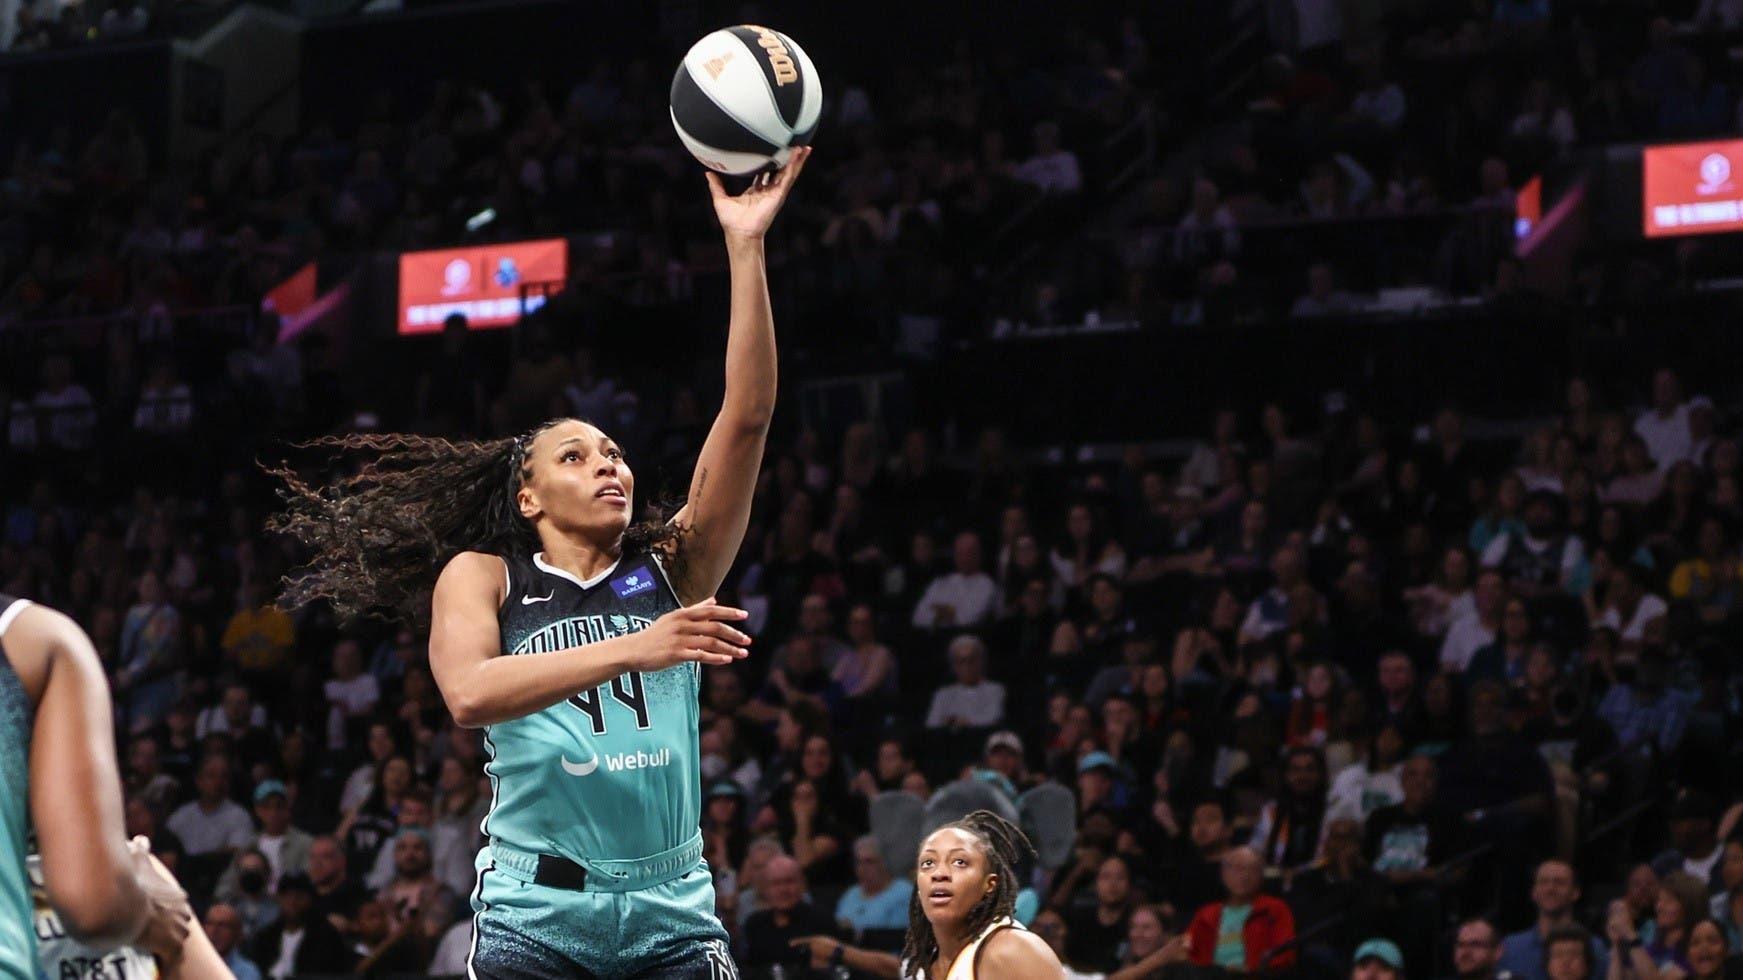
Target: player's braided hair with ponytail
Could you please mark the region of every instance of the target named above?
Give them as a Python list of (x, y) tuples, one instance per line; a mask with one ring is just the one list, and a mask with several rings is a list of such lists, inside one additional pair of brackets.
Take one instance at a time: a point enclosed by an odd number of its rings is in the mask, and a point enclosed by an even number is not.
[[(1036, 850), (1021, 829), (996, 813), (984, 809), (974, 811), (958, 820), (943, 825), (937, 829), (956, 828), (977, 837), (987, 861), (987, 874), (998, 876), (995, 885), (971, 909), (965, 922), (966, 934), (973, 937), (997, 918), (1013, 915), (1019, 888), (1017, 869), (1024, 856), (1033, 857)], [(912, 978), (938, 956), (938, 944), (930, 921), (926, 918), (921, 901), (921, 888), (916, 887), (910, 899), (909, 922), (902, 956), (904, 978)]]
[[(324, 484), (310, 484), (288, 465), (263, 468), (283, 483), (278, 492), (286, 508), (268, 520), (266, 529), (290, 536), (313, 552), (307, 564), (285, 579), (280, 604), (291, 609), (325, 598), (343, 622), (369, 616), (401, 619), (420, 626), (427, 622), (435, 578), (446, 562), (462, 551), (529, 555), (541, 547), (533, 525), (520, 514), (516, 494), (533, 473), (527, 455), (537, 435), (570, 419), (552, 419), (517, 436), (485, 441), (461, 441), (407, 434), (357, 434), (318, 438), (295, 446), (324, 452), (323, 468), (352, 470)], [(678, 526), (657, 520), (630, 525), (621, 543), (626, 555), (671, 545), (682, 531)]]

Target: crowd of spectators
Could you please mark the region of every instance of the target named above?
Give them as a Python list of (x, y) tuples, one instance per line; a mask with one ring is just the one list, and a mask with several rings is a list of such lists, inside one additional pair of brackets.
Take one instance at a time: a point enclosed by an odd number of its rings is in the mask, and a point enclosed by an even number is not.
[[(250, 302), (313, 257), (331, 267), (369, 252), (560, 234), (607, 235), (609, 245), (576, 250), (572, 279), (609, 285), (640, 306), (687, 297), (696, 273), (723, 267), (705, 194), (689, 192), (696, 165), (671, 132), (665, 62), (637, 53), (549, 77), (528, 76), (516, 84), (485, 84), (459, 76), (425, 88), (384, 82), (345, 107), (310, 104), (301, 130), (288, 136), (238, 134), (183, 169), (153, 158), (133, 116), (119, 109), (91, 132), (68, 122), (49, 132), (20, 134), (0, 196), (11, 227), (0, 239), (0, 318), (27, 319)], [(973, 307), (970, 284), (990, 262), (993, 235), (1015, 213), (1095, 196), (1100, 140), (1163, 98), (1171, 79), (1136, 17), (1097, 33), (1075, 25), (1037, 61), (963, 44), (924, 77), (900, 72), (832, 85), (811, 193), (790, 208), (775, 258), (788, 270), (782, 288), (807, 314), (835, 319), (844, 338), (876, 338), (903, 315), (936, 317)], [(1033, 233), (1060, 237), (1073, 225), (1062, 218)], [(467, 221), (488, 211), (493, 220), (469, 232)]]
[[(1364, 940), (1384, 936), (1409, 975), (1429, 976), (1468, 959), (1542, 977), (1563, 934), (1581, 937), (1597, 970), (1617, 954), (1691, 973), (1706, 920), (1735, 949), (1743, 905), (1729, 900), (1743, 874), (1733, 750), (1738, 718), (1739, 444), (1722, 411), (1660, 369), (1643, 408), (1601, 399), (1583, 378), (1518, 443), (1469, 441), (1457, 409), (1416, 421), (1363, 412), (1295, 426), (1278, 406), (1218, 412), (1189, 458), (1064, 468), (1019, 466), (992, 429), (971, 459), (941, 460), (931, 431), (785, 431), (772, 446), (742, 558), (721, 596), (750, 609), (761, 656), (704, 678), (705, 832), (721, 908), (746, 965), (805, 967), (806, 936), (887, 944), (906, 921), (906, 869), (887, 867), (869, 802), (886, 792), (928, 797), (965, 778), (1010, 796), (1053, 783), (1076, 798), (1076, 848), (1062, 866), (1027, 868), (1026, 915), (1076, 970), (1111, 974), (1152, 954), (1213, 967), (1341, 973)], [(5, 514), (0, 588), (63, 607), (88, 629), (113, 673), (131, 832), (147, 834), (193, 889), (220, 944), (265, 974), (462, 970), (479, 818), (488, 804), (478, 733), (454, 725), (430, 677), (422, 633), (376, 623), (343, 629), (318, 608), (289, 615), (270, 603), (276, 581), (298, 557), (259, 530), (270, 504), (255, 473), (235, 468), (208, 487), (137, 488), (117, 499), (62, 480), (48, 455), (14, 457), (26, 478)], [(570, 399), (628, 388), (584, 354), (567, 361)], [(488, 383), (478, 397), (494, 407), (509, 388)], [(479, 422), (436, 422), (437, 430), (471, 434)]]
[(16, 5), (5, 51), (29, 53), (145, 37), (162, 18), (154, 16), (154, 8), (170, 6), (160, 0), (22, 0)]
[[(758, 655), (704, 676), (704, 833), (722, 917), (746, 971), (822, 972), (832, 944), (899, 945), (910, 869), (889, 863), (874, 801), (968, 786), (1012, 800), (1046, 787), (1071, 793), (1075, 843), (1064, 863), (1026, 866), (1020, 914), (1079, 975), (1135, 980), (1159, 969), (1398, 977), (1714, 978), (1743, 942), (1743, 788), (1737, 784), (1743, 550), (1736, 392), (1686, 393), (1674, 369), (1568, 382), (1505, 438), (1476, 439), (1454, 403), (1424, 419), (1354, 402), (1319, 418), (1258, 402), (1207, 411), (1203, 438), (1181, 459), (1130, 451), (1110, 464), (1025, 459), (1023, 433), (989, 428), (956, 447), (934, 426), (892, 431), (875, 418), (813, 430), (783, 402), (742, 555), (720, 597), (750, 610)], [(478, 828), (489, 799), (479, 735), (450, 720), (417, 629), (274, 607), (276, 586), (300, 556), (261, 530), (274, 502), (253, 460), (287, 437), (382, 425), (460, 436), (508, 435), (558, 411), (590, 417), (628, 446), (637, 472), (686, 476), (709, 418), (687, 354), (635, 371), (535, 320), (505, 366), (480, 357), (462, 322), (415, 364), (415, 398), (387, 418), (358, 414), (376, 380), (310, 346), (282, 346), (268, 317), (234, 351), (191, 353), (170, 312), (213, 303), (247, 304), (310, 256), (453, 243), (465, 218), (489, 207), (504, 238), (613, 226), (626, 244), (580, 258), (576, 277), (635, 305), (680, 299), (710, 258), (708, 216), (664, 122), (661, 85), (646, 64), (508, 92), (455, 82), (412, 109), (384, 91), (346, 133), (315, 118), (294, 140), (227, 144), (194, 171), (164, 171), (125, 114), (78, 142), (67, 128), (21, 148), (3, 185), (1, 313), (16, 319), (132, 311), (141, 325), (87, 357), (50, 349), (5, 364), (0, 589), (63, 608), (89, 631), (112, 674), (128, 821), (188, 883), (215, 943), (241, 975), (463, 973)], [(1275, 145), (1255, 140), (1188, 185), (1151, 184), (1160, 229), (1128, 300), (1184, 268), (1220, 287), (1245, 281), (1242, 193), (1301, 215), (1352, 214), (1355, 174), (1445, 201), (1499, 195), (1517, 179), (1509, 139), (1657, 134), (1675, 94), (1643, 95), (1684, 43), (1649, 19), (1671, 5), (1593, 5), (1653, 31), (1615, 48), (1617, 30), (1532, 0), (1496, 0), (1478, 21), (1459, 3), (1419, 4), (1420, 19), (1344, 25), (1331, 43), (1307, 0), (1275, 27), (1287, 58), (1264, 66)], [(828, 111), (841, 154), (815, 171), (776, 243), (783, 321), (884, 329), (889, 315), (966, 307), (976, 251), (1018, 203), (1095, 194), (1091, 145), (1172, 84), (1137, 20), (1104, 39), (1070, 31), (1059, 70), (1021, 71), (965, 51), (938, 71), (955, 85), (847, 84)], [(1577, 107), (1556, 101), (1566, 63), (1537, 60), (1548, 87), (1493, 66), (1572, 39), (1599, 64)], [(1335, 266), (1303, 264), (1302, 316), (1350, 303)], [(1258, 162), (1314, 130), (1349, 136), (1295, 173)], [(1494, 125), (1454, 126), (1425, 154), (1429, 97), (1447, 98)], [(1388, 64), (1444, 65), (1459, 85), (1388, 84)], [(1503, 125), (1504, 92), (1521, 79), (1541, 126)], [(1049, 307), (1066, 312), (1092, 294), (1089, 279), (1053, 284)], [(1726, 19), (1736, 6), (1718, 1), (1689, 15)], [(1398, 138), (1361, 139), (1390, 120)]]
[[(1582, 150), (1614, 142), (1695, 139), (1736, 128), (1739, 92), (1728, 44), (1738, 26), (1727, 3), (1517, 4), (1470, 0), (1391, 5), (1295, 0), (1270, 5), (1271, 54), (1255, 65), (1212, 65), (1230, 79), (1214, 111), (1182, 108), (1204, 64), (1166, 22), (1143, 15), (1091, 27), (1073, 25), (1042, 54), (962, 46), (930, 73), (845, 80), (830, 96), (816, 183), (830, 194), (795, 203), (779, 253), (797, 309), (841, 323), (844, 337), (876, 343), (911, 321), (1048, 327), (1095, 319), (1192, 326), (1344, 314), (1370, 307), (1379, 290), (1431, 286), (1444, 295), (1506, 299), (1525, 290), (1513, 255), (1515, 194), (1536, 176), (1563, 187)], [(609, 245), (578, 257), (577, 280), (611, 283), (640, 305), (681, 300), (720, 261), (700, 196), (675, 192), (694, 165), (668, 131), (663, 74), (655, 58), (596, 61), (583, 74), (492, 85), (457, 77), (428, 89), (385, 86), (360, 94), (358, 109), (335, 115), (313, 105), (298, 133), (228, 138), (188, 169), (171, 171), (149, 155), (133, 118), (119, 110), (95, 129), (22, 134), (0, 192), (12, 226), (0, 240), (0, 317), (22, 318), (247, 302), (311, 258), (449, 244), (468, 235), (498, 240), (582, 231), (610, 233)], [(1634, 268), (1637, 257), (1596, 251), (1580, 255), (1580, 301), (1612, 298), (1653, 277), (1672, 279), (1727, 263), (1715, 250), (1690, 243)], [(1162, 140), (1111, 140), (1143, 118)], [(1103, 213), (1092, 239), (1080, 240), (1086, 207)], [(489, 210), (494, 220), (470, 233), (466, 221)]]
[[(1273, 51), (1245, 77), (1214, 135), (1196, 144), (1187, 164), (1152, 176), (1093, 248), (1073, 248), (1058, 265), (1034, 276), (1013, 321), (1038, 326), (1072, 323), (1085, 315), (1179, 325), (1249, 323), (1281, 318), (1348, 314), (1376, 304), (1379, 290), (1428, 286), (1445, 295), (1495, 299), (1520, 290), (1513, 255), (1515, 193), (1540, 177), (1547, 209), (1587, 152), (1618, 142), (1672, 142), (1734, 134), (1743, 115), (1737, 63), (1731, 55), (1740, 24), (1737, 7), (1727, 2), (1556, 3), (1479, 0), (1388, 4), (1314, 0), (1267, 3)], [(1628, 285), (1620, 250), (1581, 256), (1592, 286), (1580, 300), (1610, 299)], [(1653, 258), (1672, 279), (1678, 263), (1717, 261), (1718, 251), (1687, 244), (1684, 256)]]

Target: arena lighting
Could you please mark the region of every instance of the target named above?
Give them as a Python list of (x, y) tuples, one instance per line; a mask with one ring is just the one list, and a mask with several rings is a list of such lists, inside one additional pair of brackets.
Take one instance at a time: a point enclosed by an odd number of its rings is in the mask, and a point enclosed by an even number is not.
[[(522, 315), (543, 306), (549, 293), (559, 292), (568, 272), (568, 248), (566, 239), (549, 239), (430, 251), (403, 253), (400, 259), (398, 334), (407, 335), (439, 332), (445, 319), (454, 312), (464, 315), (473, 329), (506, 327), (518, 322)], [(523, 310), (522, 287), (532, 282), (547, 286), (541, 292), (525, 296)]]
[(1743, 229), (1743, 139), (1647, 147), (1643, 149), (1642, 172), (1642, 213), (1644, 234), (1649, 238), (1728, 232)]
[(465, 225), (468, 232), (476, 232), (494, 221), (498, 215), (494, 209), (488, 207), (480, 212), (468, 218)]

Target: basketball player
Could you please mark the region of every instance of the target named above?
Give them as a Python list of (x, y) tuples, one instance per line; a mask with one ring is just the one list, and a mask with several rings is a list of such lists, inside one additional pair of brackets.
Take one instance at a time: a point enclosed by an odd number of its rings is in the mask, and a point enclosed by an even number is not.
[[(33, 823), (40, 852), (42, 892), (64, 932), (87, 948), (103, 951), (132, 946), (172, 963), (179, 960), (192, 918), (185, 894), (130, 848), (123, 831), (121, 789), (114, 749), (111, 701), (102, 668), (86, 634), (66, 616), (25, 600), (0, 594), (0, 979), (38, 980), (36, 924), (27, 856), (29, 829)], [(119, 959), (146, 967), (150, 961), (136, 953), (122, 952)], [(86, 966), (99, 975), (107, 959)]]
[(733, 626), (747, 615), (713, 601), (745, 533), (775, 396), (776, 354), (762, 239), (810, 155), (798, 149), (786, 168), (734, 198), (708, 173), (732, 271), (724, 403), (702, 448), (685, 504), (669, 522), (633, 524), (634, 478), (622, 448), (604, 431), (576, 418), (549, 421), (517, 437), (478, 444), (399, 435), (325, 440), (320, 445), (381, 453), (358, 473), (319, 491), (286, 472), (288, 510), (271, 523), (314, 546), (316, 556), (286, 591), (290, 604), (328, 597), (342, 616), (388, 606), (416, 616), (433, 568), (444, 561), (430, 601), (432, 670), (451, 712), (462, 725), (484, 727), (492, 794), (474, 892), (475, 932), (468, 968), (474, 980), (508, 977), (651, 977), (710, 980), (736, 977), (702, 852), (698, 737), (700, 665), (727, 665), (747, 655), (748, 637)]
[(990, 811), (978, 810), (933, 832), (922, 843), (916, 867), (915, 891), (910, 904), (910, 923), (902, 959), (901, 976), (933, 980), (1060, 980), (1064, 969), (1046, 942), (1020, 925), (1014, 917), (1016, 897), (1021, 887), (1015, 870), (1023, 852), (1034, 853), (1022, 830)]

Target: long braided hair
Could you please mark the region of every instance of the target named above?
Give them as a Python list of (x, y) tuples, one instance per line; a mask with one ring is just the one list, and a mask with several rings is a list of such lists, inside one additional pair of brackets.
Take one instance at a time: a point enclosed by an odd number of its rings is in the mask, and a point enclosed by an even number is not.
[[(1017, 868), (1021, 861), (1036, 854), (1034, 847), (1021, 829), (996, 813), (984, 809), (971, 812), (960, 819), (943, 825), (939, 829), (953, 828), (967, 832), (979, 840), (987, 860), (987, 874), (997, 875), (997, 883), (969, 912), (965, 926), (968, 935), (974, 936), (997, 918), (1013, 915), (1019, 890)], [(921, 888), (916, 887), (910, 899), (909, 924), (902, 956), (904, 978), (911, 978), (937, 958), (939, 948), (930, 920), (926, 919), (921, 901)]]
[[(286, 507), (267, 521), (266, 529), (291, 536), (313, 553), (308, 563), (285, 578), (279, 604), (292, 609), (324, 598), (344, 623), (367, 615), (426, 625), (436, 576), (449, 559), (466, 550), (501, 555), (528, 555), (541, 548), (535, 529), (519, 512), (516, 494), (533, 473), (527, 453), (538, 434), (572, 419), (556, 418), (516, 436), (486, 441), (461, 441), (407, 434), (358, 434), (318, 438), (295, 447), (323, 451), (325, 470), (352, 468), (350, 474), (312, 485), (288, 465), (262, 467), (283, 484), (277, 492)], [(630, 525), (621, 541), (625, 554), (670, 548), (683, 529), (660, 519)]]

